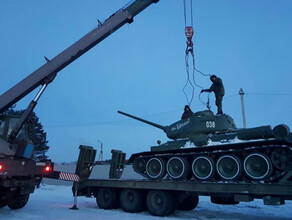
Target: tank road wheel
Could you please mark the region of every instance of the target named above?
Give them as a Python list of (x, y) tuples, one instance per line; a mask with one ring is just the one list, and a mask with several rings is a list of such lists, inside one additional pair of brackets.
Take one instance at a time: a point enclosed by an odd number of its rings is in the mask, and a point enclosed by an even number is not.
[(97, 193), (96, 198), (97, 205), (102, 209), (111, 209), (118, 208), (119, 206), (119, 201), (117, 192), (113, 189), (109, 188), (100, 188)]
[(262, 180), (267, 178), (271, 175), (272, 171), (272, 165), (270, 160), (265, 154), (259, 153), (252, 153), (248, 155), (247, 155), (245, 159), (244, 160), (244, 171), (247, 176), (254, 180)]
[(146, 168), (146, 161), (142, 158), (135, 158), (133, 162), (133, 168), (135, 172), (140, 173), (144, 173)]
[(149, 178), (150, 177), (152, 179), (160, 179), (164, 177), (165, 175), (165, 163), (163, 159), (159, 158), (152, 158), (147, 162), (146, 167), (146, 172)]
[(120, 201), (122, 209), (126, 212), (130, 212), (133, 213), (142, 211), (144, 207), (144, 196), (143, 192), (138, 190), (132, 189), (123, 189), (120, 195)]
[(196, 158), (195, 158), (192, 163), (192, 172), (195, 177), (200, 180), (206, 180), (211, 179), (214, 175), (214, 162), (212, 158), (205, 156), (200, 156)]
[(218, 160), (216, 164), (216, 169), (221, 178), (225, 180), (234, 180), (238, 179), (241, 175), (242, 171), (242, 165), (240, 161), (236, 156), (230, 155), (222, 155)]
[(29, 194), (26, 194), (22, 195), (19, 194), (15, 195), (13, 197), (9, 197), (7, 200), (7, 204), (10, 209), (19, 209), (24, 207), (27, 203), (29, 199)]
[(175, 180), (181, 179), (185, 179), (187, 176), (189, 171), (189, 167), (188, 163), (184, 158), (178, 157), (173, 157), (169, 159), (166, 166), (167, 174), (173, 179), (177, 179)]
[(151, 190), (147, 195), (146, 204), (147, 202), (147, 207), (150, 213), (155, 216), (166, 216), (170, 214), (175, 211), (176, 206), (176, 202), (175, 197), (172, 193), (168, 191), (158, 190)]
[(277, 168), (281, 170), (292, 170), (292, 152), (290, 149), (280, 148), (278, 149), (277, 149), (272, 152), (271, 159), (273, 163), (273, 165)]

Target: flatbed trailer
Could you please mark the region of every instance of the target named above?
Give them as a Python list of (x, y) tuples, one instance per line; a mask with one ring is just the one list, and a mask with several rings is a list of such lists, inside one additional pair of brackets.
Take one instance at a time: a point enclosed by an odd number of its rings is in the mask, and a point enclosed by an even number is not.
[(240, 202), (248, 202), (257, 199), (263, 199), (265, 205), (281, 205), (285, 204), (285, 200), (292, 200), (292, 171), (289, 173), (277, 183), (253, 182), (210, 182), (212, 181), (200, 182), (193, 180), (175, 181), (170, 179), (156, 180), (129, 180), (119, 179), (122, 173), (124, 165), (123, 162), (125, 155), (120, 151), (112, 151), (113, 155), (109, 175), (111, 179), (89, 179), (94, 164), (94, 160), (96, 152), (92, 147), (84, 146), (80, 146), (80, 152), (76, 170), (76, 174), (80, 175), (80, 182), (73, 185), (73, 194), (78, 196), (95, 197), (99, 207), (105, 209), (111, 209), (120, 207), (127, 212), (139, 212), (147, 208), (152, 215), (163, 216), (171, 214), (175, 209), (188, 210), (194, 209), (197, 205), (199, 196), (210, 196), (212, 202), (218, 204), (237, 204)]

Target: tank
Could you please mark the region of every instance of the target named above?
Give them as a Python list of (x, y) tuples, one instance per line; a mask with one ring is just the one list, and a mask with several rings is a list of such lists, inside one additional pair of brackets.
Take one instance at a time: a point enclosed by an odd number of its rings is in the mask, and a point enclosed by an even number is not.
[(132, 163), (133, 169), (141, 175), (149, 179), (164, 179), (181, 180), (204, 181), (211, 181), (215, 182), (222, 181), (252, 182), (256, 181), (273, 182), (277, 182), (287, 175), (291, 179), (292, 165), (292, 133), (287, 125), (281, 124), (273, 128), (269, 125), (251, 128), (238, 129), (230, 116), (226, 114), (216, 115), (209, 110), (194, 113), (192, 117), (178, 121), (168, 126), (163, 126), (129, 114), (119, 111), (118, 113), (150, 125), (163, 130), (168, 138), (173, 139), (162, 144), (159, 140), (157, 146), (152, 146), (149, 151), (132, 154), (128, 163)]

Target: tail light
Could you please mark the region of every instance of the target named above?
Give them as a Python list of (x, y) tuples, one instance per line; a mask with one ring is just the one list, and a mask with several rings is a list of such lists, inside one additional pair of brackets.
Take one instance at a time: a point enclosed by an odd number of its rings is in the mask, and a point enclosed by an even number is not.
[(3, 171), (4, 169), (4, 165), (2, 164), (0, 164), (0, 171)]
[(45, 172), (47, 173), (52, 171), (52, 167), (50, 166), (46, 166), (44, 169)]

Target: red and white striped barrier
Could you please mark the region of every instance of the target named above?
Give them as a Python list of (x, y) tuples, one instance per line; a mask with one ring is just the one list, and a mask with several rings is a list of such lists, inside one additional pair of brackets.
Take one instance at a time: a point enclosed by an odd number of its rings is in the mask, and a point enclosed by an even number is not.
[(59, 173), (59, 178), (57, 178), (61, 180), (72, 181), (79, 182), (79, 176), (77, 174), (62, 172)]

